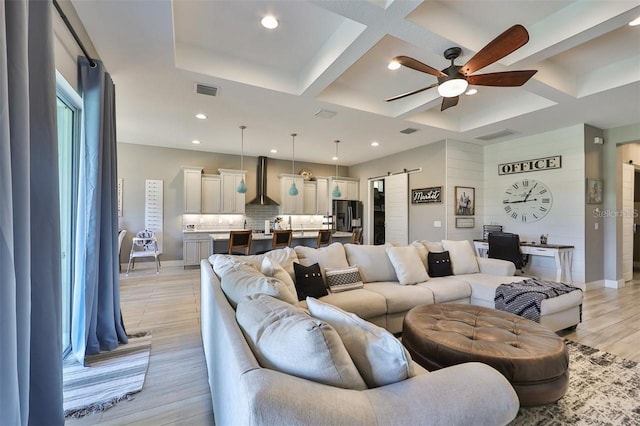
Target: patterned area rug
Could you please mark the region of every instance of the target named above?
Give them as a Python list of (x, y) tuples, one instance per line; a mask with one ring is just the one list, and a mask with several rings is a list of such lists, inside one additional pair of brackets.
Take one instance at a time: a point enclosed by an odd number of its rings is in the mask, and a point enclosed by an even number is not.
[(132, 395), (142, 390), (148, 366), (151, 346), (151, 333), (143, 332), (129, 337), (129, 342), (112, 351), (104, 352), (86, 357), (87, 368), (83, 366), (74, 359), (66, 360), (63, 366), (63, 390), (65, 418), (77, 418), (108, 409), (120, 401), (132, 399)]
[(510, 424), (514, 426), (528, 425), (640, 425), (640, 370), (637, 362), (626, 360), (594, 348), (566, 340), (570, 356), (569, 370), (570, 374), (570, 382), (568, 391), (562, 399), (556, 403), (539, 407), (521, 408), (516, 419)]

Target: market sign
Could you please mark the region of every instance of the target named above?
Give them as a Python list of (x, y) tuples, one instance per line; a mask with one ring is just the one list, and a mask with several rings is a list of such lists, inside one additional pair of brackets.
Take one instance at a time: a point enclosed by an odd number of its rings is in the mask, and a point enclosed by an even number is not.
[(498, 175), (506, 175), (519, 173), (530, 172), (561, 168), (561, 156), (551, 156), (553, 157), (548, 157), (530, 160), (519, 161), (515, 162), (499, 164), (498, 167)]
[(442, 195), (442, 185), (437, 187), (433, 187), (417, 189), (411, 189), (411, 200), (412, 204), (434, 203), (438, 203), (442, 202), (441, 193)]

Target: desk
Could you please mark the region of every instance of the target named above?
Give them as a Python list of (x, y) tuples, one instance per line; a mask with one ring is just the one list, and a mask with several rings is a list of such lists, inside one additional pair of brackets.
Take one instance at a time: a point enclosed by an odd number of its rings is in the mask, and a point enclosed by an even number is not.
[[(572, 265), (572, 257), (574, 246), (563, 245), (528, 243), (521, 243), (520, 247), (523, 254), (534, 256), (554, 257), (556, 265), (556, 281), (572, 284), (572, 275), (571, 271)], [(488, 242), (483, 240), (474, 240), (474, 244), (478, 257), (486, 257), (488, 250)]]

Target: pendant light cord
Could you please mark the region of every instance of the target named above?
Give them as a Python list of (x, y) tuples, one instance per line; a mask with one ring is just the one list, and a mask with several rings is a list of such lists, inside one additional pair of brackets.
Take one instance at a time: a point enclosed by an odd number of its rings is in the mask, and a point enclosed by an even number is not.
[(246, 128), (245, 124), (240, 126), (241, 132), (241, 170), (244, 170), (243, 163), (244, 144), (244, 131)]
[(297, 136), (296, 132), (291, 134), (292, 138), (292, 174), (295, 174), (294, 169), (295, 171), (295, 137)]
[(338, 178), (338, 144), (341, 142), (338, 140), (335, 141), (336, 151), (336, 178)]

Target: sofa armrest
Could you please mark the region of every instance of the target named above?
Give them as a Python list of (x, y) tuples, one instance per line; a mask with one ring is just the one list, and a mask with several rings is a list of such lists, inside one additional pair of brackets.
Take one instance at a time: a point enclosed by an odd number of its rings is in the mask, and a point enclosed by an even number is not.
[(247, 372), (241, 377), (249, 406), (249, 423), (253, 425), (280, 424), (332, 425), (342, 424), (355, 425), (405, 425), (409, 424), (432, 425), (505, 425), (516, 417), (519, 407), (518, 397), (508, 381), (495, 369), (480, 363), (467, 363), (420, 375), (394, 384), (363, 391), (341, 389), (308, 381), (266, 369), (259, 369)]
[(477, 257), (478, 264), (481, 272), (486, 274), (502, 276), (513, 276), (516, 270), (515, 266), (513, 262), (497, 259), (481, 257)]

